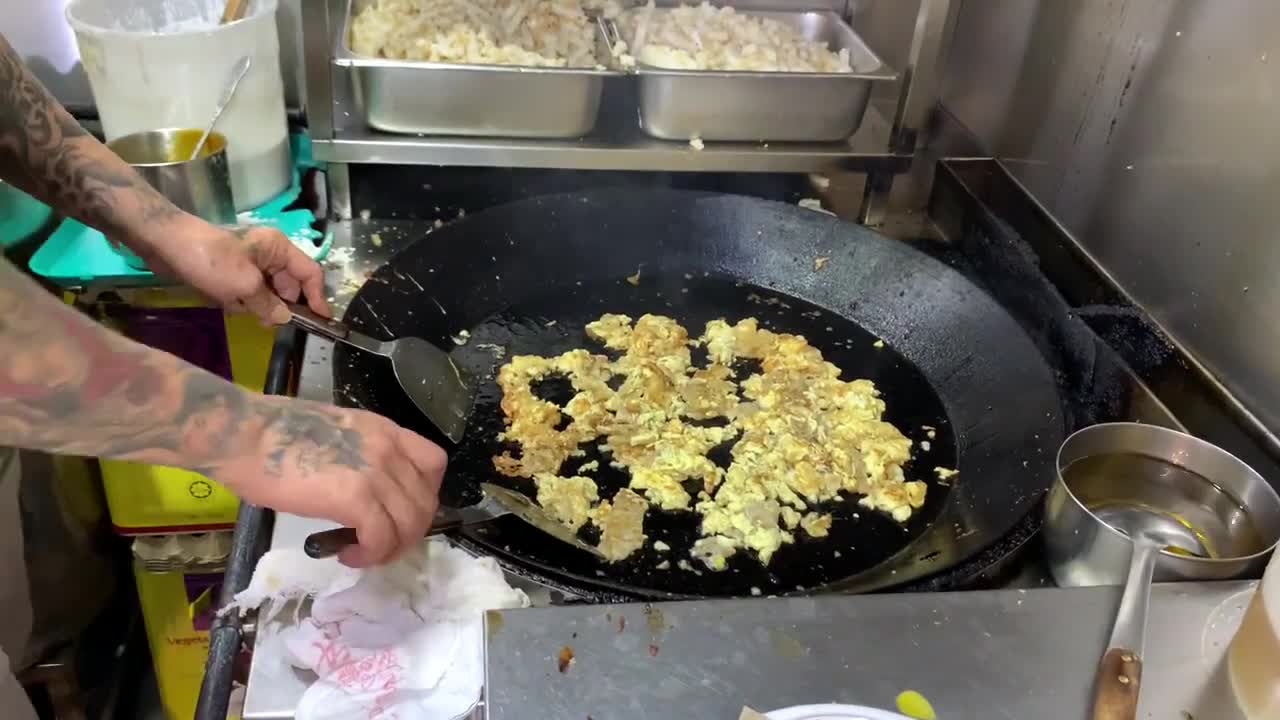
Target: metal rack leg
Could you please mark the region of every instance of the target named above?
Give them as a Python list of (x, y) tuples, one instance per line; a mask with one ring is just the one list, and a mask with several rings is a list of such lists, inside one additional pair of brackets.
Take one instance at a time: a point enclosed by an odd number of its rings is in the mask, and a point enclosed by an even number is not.
[(352, 208), (349, 164), (343, 163), (328, 163), (326, 171), (326, 175), (328, 183), (328, 197), (331, 217), (341, 220), (352, 220)]
[(862, 203), (858, 217), (858, 222), (866, 226), (875, 227), (882, 224), (887, 213), (895, 174), (887, 173), (868, 173)]
[[(949, 48), (960, 4), (957, 0), (921, 0), (914, 28), (906, 65), (901, 71), (902, 83), (890, 136), (890, 152), (915, 155), (928, 115), (938, 99), (942, 66)], [(892, 175), (869, 175), (859, 222), (868, 225), (877, 225), (882, 222), (888, 209), (894, 179)]]

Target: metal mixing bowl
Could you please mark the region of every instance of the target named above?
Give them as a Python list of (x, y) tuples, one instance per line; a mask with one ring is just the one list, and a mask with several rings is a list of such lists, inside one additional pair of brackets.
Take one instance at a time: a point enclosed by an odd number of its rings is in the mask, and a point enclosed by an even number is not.
[(1123, 585), (1134, 545), (1127, 535), (1107, 524), (1098, 514), (1127, 507), (1164, 514), (1189, 527), (1208, 551), (1205, 558), (1163, 549), (1157, 559), (1154, 581), (1230, 579), (1260, 573), (1280, 537), (1280, 495), (1261, 475), (1225, 450), (1181, 432), (1156, 426), (1133, 423), (1110, 423), (1088, 427), (1071, 435), (1059, 449), (1056, 480), (1046, 500), (1044, 532), (1050, 570), (1057, 583), (1063, 586)]
[[(226, 150), (226, 138), (217, 132), (210, 133), (197, 158), (189, 159), (203, 131), (189, 128), (172, 128), (133, 133), (109, 141), (107, 146), (140, 173), (145, 180), (179, 208), (215, 224), (232, 225), (237, 222)], [(145, 270), (145, 263), (135, 254), (123, 246), (112, 246), (133, 267)]]

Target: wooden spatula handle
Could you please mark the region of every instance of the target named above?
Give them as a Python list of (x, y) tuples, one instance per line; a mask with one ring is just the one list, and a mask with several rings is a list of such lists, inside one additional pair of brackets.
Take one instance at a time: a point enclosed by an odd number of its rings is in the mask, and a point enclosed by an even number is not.
[(249, 4), (251, 0), (228, 0), (221, 19), (221, 24), (227, 24), (242, 19), (247, 10)]
[(1095, 682), (1092, 720), (1135, 720), (1137, 714), (1142, 666), (1141, 658), (1132, 650), (1120, 648), (1110, 648), (1100, 662)]
[(358, 540), (356, 530), (344, 527), (321, 531), (308, 535), (304, 542), (304, 551), (307, 556), (316, 559), (322, 559), (334, 556), (347, 547), (356, 544)]
[[(310, 558), (321, 559), (335, 556), (345, 548), (358, 543), (357, 530), (350, 528), (342, 527), (312, 533), (304, 539), (304, 551)], [(468, 524), (487, 521), (496, 518), (492, 509), (485, 508), (483, 504), (461, 509), (441, 507), (437, 510), (427, 537), (451, 531)]]

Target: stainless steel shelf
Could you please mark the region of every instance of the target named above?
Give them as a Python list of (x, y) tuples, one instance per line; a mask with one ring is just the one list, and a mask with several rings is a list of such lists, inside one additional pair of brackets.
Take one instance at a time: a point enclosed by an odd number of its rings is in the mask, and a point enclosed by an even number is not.
[(576, 140), (512, 139), (392, 135), (356, 125), (336, 129), (334, 140), (314, 139), (314, 153), (318, 160), (339, 163), (423, 164), (447, 166), (480, 166), (601, 170), (735, 172), (798, 172), (847, 171), (903, 173), (910, 167), (912, 156), (887, 153), (890, 126), (874, 106), (869, 107), (861, 129), (845, 143), (706, 143), (704, 149), (696, 150), (686, 143), (663, 141), (650, 138), (637, 127), (601, 129), (592, 135)]

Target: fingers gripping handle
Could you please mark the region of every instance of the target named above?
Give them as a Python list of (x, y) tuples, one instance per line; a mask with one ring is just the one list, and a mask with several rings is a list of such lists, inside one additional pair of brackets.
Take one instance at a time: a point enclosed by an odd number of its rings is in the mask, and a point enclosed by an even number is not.
[(288, 307), (291, 314), (291, 322), (307, 332), (325, 337), (337, 341), (347, 341), (351, 334), (349, 327), (340, 321), (332, 318), (327, 318), (312, 311), (304, 305), (289, 302)]
[(313, 533), (306, 537), (304, 544), (304, 551), (306, 555), (314, 559), (323, 559), (337, 555), (346, 547), (357, 544), (358, 540), (356, 529), (344, 527)]
[[(352, 528), (342, 527), (313, 533), (307, 536), (304, 542), (304, 553), (314, 559), (322, 559), (338, 555), (346, 547), (358, 544), (357, 531)], [(466, 514), (450, 508), (440, 508), (434, 517), (432, 526), (427, 534), (428, 537), (455, 529), (469, 523)]]

